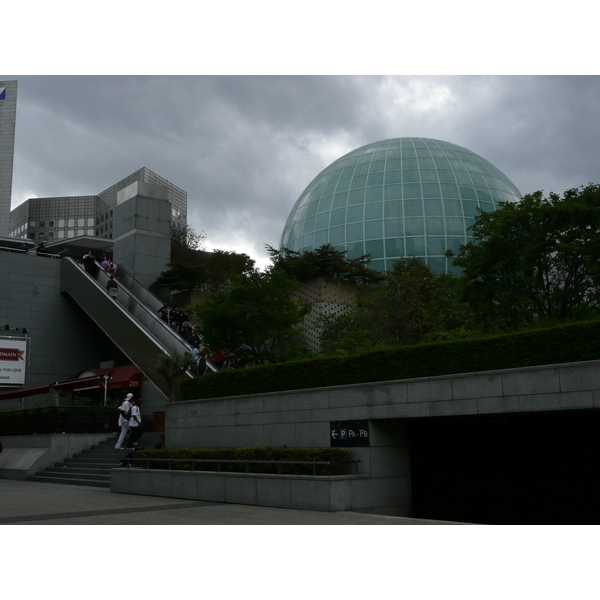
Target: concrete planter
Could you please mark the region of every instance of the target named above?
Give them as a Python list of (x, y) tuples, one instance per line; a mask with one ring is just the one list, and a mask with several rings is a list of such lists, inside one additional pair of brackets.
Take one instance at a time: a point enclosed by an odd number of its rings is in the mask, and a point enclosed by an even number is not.
[(369, 479), (367, 475), (322, 476), (282, 475), (179, 471), (129, 468), (118, 468), (111, 471), (111, 492), (146, 495), (215, 502), (322, 511), (328, 512), (335, 511), (358, 510), (364, 507), (364, 488)]

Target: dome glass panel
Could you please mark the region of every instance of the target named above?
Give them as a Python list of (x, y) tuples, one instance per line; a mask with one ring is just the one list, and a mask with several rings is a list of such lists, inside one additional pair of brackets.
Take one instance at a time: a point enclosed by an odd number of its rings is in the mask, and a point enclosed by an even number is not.
[(478, 210), (495, 211), (499, 202), (519, 201), (521, 194), (508, 177), (488, 161), (467, 149), (444, 141), (425, 138), (396, 138), (373, 143), (354, 150), (334, 162), (315, 177), (302, 193), (292, 209), (281, 234), (280, 247), (296, 251), (312, 250), (326, 243), (355, 256), (363, 252), (371, 254), (371, 267), (381, 270), (391, 269), (395, 260), (412, 255), (421, 257), (437, 271), (456, 271), (444, 254), (447, 249), (457, 250), (459, 245), (472, 240), (468, 227), (472, 224)]

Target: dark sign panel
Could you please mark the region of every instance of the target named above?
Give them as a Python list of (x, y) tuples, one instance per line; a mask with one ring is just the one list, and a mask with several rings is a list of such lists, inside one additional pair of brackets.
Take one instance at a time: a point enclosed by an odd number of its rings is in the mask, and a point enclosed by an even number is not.
[(356, 420), (352, 421), (340, 421), (330, 422), (330, 447), (352, 447), (369, 446), (369, 435), (368, 420)]

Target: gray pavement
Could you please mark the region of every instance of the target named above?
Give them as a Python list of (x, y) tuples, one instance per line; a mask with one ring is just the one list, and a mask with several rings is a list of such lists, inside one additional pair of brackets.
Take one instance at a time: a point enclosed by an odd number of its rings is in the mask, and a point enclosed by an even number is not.
[(107, 489), (0, 479), (0, 526), (5, 525), (438, 525), (454, 523), (350, 512), (333, 513), (240, 505), (147, 496), (112, 493)]

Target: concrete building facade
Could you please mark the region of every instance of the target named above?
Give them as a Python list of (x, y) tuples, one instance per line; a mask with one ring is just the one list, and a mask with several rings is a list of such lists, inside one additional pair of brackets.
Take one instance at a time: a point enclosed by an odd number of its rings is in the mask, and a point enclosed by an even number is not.
[(12, 189), (14, 150), (16, 123), (17, 90), (18, 81), (0, 81), (0, 236), (7, 236), (9, 232), (10, 212)]
[(168, 200), (170, 219), (174, 226), (185, 227), (187, 220), (187, 193), (167, 180), (147, 168), (143, 167), (96, 195), (64, 197), (31, 198), (10, 212), (10, 236), (32, 240), (35, 244), (50, 243), (85, 235), (114, 240), (116, 223), (115, 210), (119, 202), (118, 197), (121, 191), (136, 184), (163, 188), (163, 199)]
[(244, 474), (179, 473), (165, 470), (118, 469), (113, 472), (113, 491), (203, 500), (318, 510), (348, 510), (455, 521), (504, 524), (598, 524), (600, 517), (594, 473), (600, 456), (597, 432), (600, 421), (600, 360), (361, 384), (169, 403), (166, 408), (166, 435), (169, 448), (202, 447), (211, 448), (273, 446), (328, 448), (340, 423), (364, 422), (368, 437), (368, 445), (349, 444), (354, 459), (360, 460), (357, 474), (334, 477), (271, 476)]

